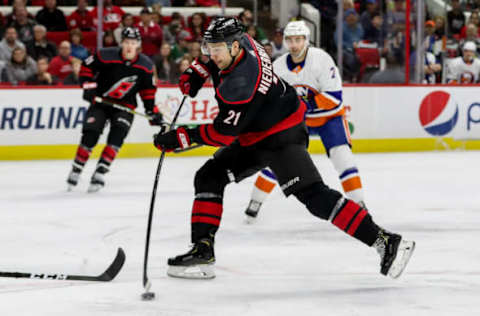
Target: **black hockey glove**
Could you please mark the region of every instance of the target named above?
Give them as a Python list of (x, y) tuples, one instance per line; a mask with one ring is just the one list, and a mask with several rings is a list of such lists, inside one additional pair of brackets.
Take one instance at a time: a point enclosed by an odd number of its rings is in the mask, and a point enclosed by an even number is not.
[(165, 121), (164, 123), (163, 116), (162, 114), (161, 114), (156, 106), (154, 106), (152, 110), (146, 110), (146, 114), (150, 117), (149, 120), (150, 125), (155, 126), (161, 126), (162, 128), (161, 132), (160, 133), (164, 132), (166, 130), (166, 126), (168, 126)]
[(206, 80), (210, 75), (209, 71), (206, 65), (195, 59), (190, 66), (180, 77), (179, 82), (179, 86), (182, 93), (190, 96), (191, 97), (195, 97), (203, 85)]
[(93, 104), (95, 103), (96, 92), (97, 84), (94, 82), (86, 82), (82, 84), (83, 92), (83, 98), (84, 100)]
[(189, 147), (191, 143), (190, 138), (188, 134), (188, 130), (182, 127), (177, 128), (179, 129), (174, 130), (164, 133), (159, 133), (154, 135), (154, 144), (159, 150), (163, 151), (170, 152), (178, 148), (185, 149), (183, 148)]

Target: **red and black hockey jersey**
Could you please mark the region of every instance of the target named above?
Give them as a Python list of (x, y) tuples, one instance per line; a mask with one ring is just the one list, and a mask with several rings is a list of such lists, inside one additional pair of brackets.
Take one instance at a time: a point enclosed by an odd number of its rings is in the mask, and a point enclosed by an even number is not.
[(134, 60), (126, 60), (122, 58), (121, 48), (102, 48), (95, 54), (88, 57), (83, 63), (80, 72), (80, 81), (82, 85), (86, 82), (97, 82), (96, 94), (101, 97), (126, 106), (133, 109), (137, 107), (136, 98), (136, 94), (139, 93), (144, 104), (145, 109), (149, 111), (153, 111), (156, 88), (153, 81), (153, 64), (149, 58), (142, 54), (138, 54)]
[(306, 108), (304, 104), (300, 102), (293, 87), (289, 85), (274, 74), (271, 60), (264, 48), (246, 33), (241, 39), (242, 50), (240, 55), (228, 69), (219, 71), (213, 61), (203, 64), (197, 61), (192, 64), (192, 68), (198, 72), (203, 72), (208, 71), (212, 77), (215, 89), (215, 95), (219, 108), (219, 112), (213, 123), (199, 126), (193, 137), (196, 142), (213, 146), (227, 146), (237, 138), (242, 146), (253, 145), (269, 136), (299, 124), (303, 121)]

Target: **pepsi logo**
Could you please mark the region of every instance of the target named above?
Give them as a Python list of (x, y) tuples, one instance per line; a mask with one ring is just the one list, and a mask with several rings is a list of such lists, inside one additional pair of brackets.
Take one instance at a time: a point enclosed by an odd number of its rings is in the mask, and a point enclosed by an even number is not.
[(419, 110), (419, 115), (420, 123), (427, 133), (434, 136), (442, 136), (447, 134), (454, 128), (458, 121), (459, 109), (458, 105), (448, 92), (440, 91), (435, 91), (428, 94), (422, 101)]

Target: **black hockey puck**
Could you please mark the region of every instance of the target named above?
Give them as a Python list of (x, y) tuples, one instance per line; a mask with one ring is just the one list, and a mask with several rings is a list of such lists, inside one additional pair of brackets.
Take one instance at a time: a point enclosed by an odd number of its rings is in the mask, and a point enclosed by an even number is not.
[(143, 301), (149, 301), (154, 299), (155, 297), (155, 293), (153, 292), (146, 292), (142, 294), (141, 297)]

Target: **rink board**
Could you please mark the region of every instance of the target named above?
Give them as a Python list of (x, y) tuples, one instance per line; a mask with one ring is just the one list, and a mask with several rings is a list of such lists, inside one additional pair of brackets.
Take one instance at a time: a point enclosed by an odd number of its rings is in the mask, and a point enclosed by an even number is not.
[[(350, 123), (354, 152), (384, 152), (417, 151), (452, 149), (480, 149), (480, 98), (477, 91), (479, 87), (439, 86), (368, 86), (354, 87), (344, 87), (344, 101)], [(82, 90), (71, 88), (47, 88), (26, 89), (1, 89), (0, 94), (0, 159), (7, 160), (32, 159), (71, 159), (80, 138), (82, 121), (88, 104), (81, 99)], [(160, 155), (158, 151), (151, 145), (152, 135), (157, 131), (143, 117), (136, 117), (135, 122), (118, 157), (144, 157)], [(179, 116), (178, 124), (201, 124), (210, 122), (219, 111), (212, 88), (205, 88), (193, 99), (189, 98)], [(158, 89), (156, 103), (167, 118), (171, 118), (178, 107), (182, 96), (175, 86), (167, 86)], [(181, 154), (185, 156), (211, 154), (215, 148), (204, 147)], [(325, 152), (320, 140), (312, 140), (310, 147), (312, 154)], [(101, 149), (98, 145), (93, 156), (97, 156)], [(106, 137), (104, 132), (99, 143), (104, 143)]]

